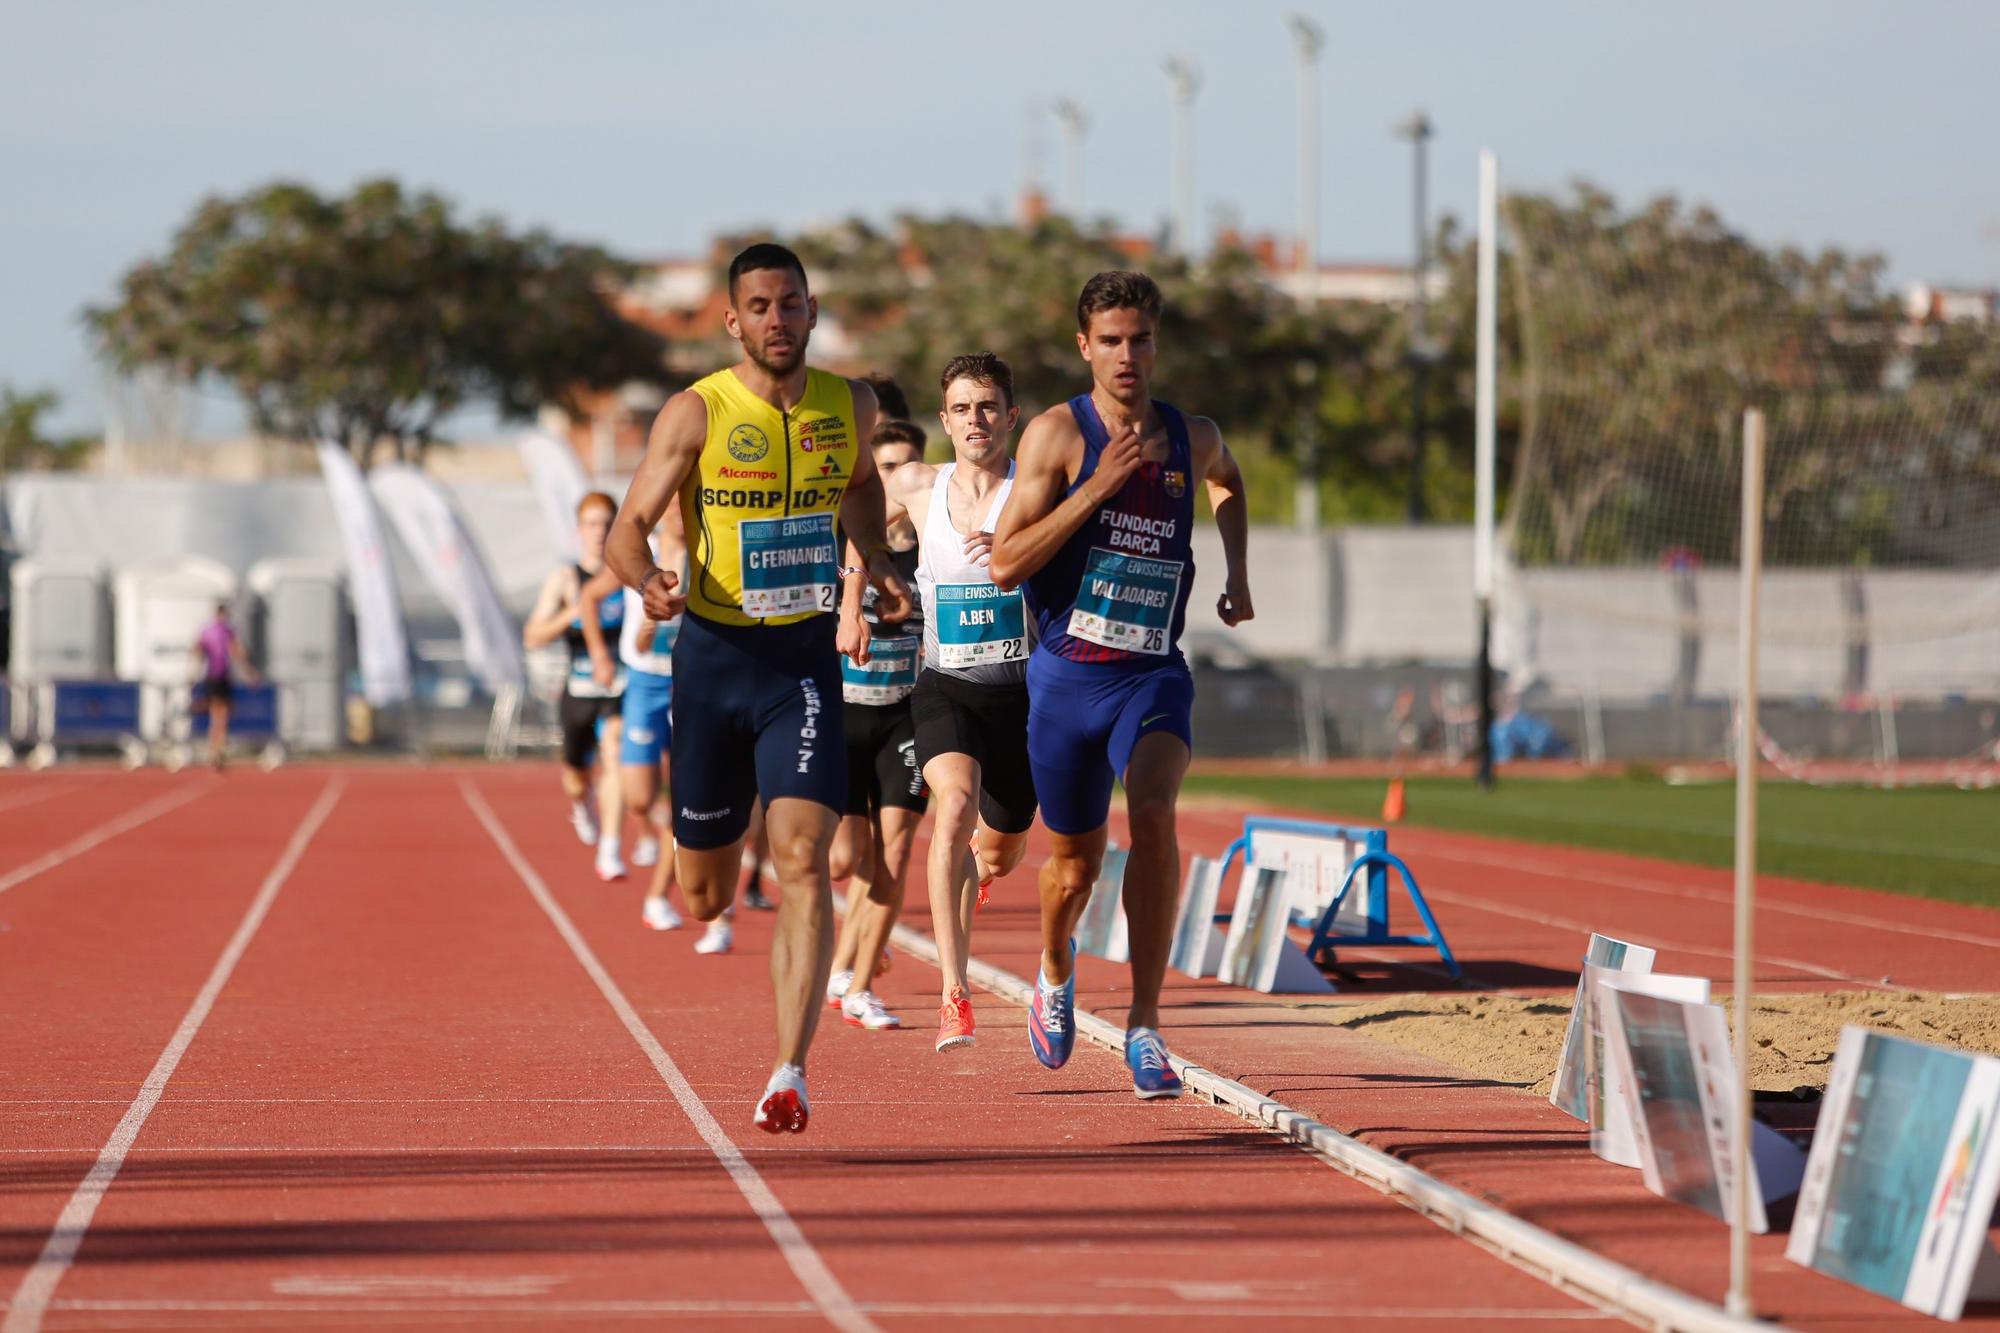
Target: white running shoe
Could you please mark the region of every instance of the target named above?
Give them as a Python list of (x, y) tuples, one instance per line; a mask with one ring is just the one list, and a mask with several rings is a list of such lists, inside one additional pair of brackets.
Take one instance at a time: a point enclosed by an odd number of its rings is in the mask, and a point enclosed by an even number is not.
[(845, 997), (841, 1006), (844, 1022), (870, 1031), (900, 1028), (900, 1018), (885, 1009), (880, 1000), (871, 990)]
[(642, 910), (642, 919), (645, 925), (654, 930), (665, 931), (678, 929), (684, 924), (682, 918), (673, 908), (665, 895), (646, 897)]
[(606, 883), (624, 880), (627, 876), (627, 868), (621, 856), (619, 845), (615, 842), (608, 841), (598, 844), (595, 865), (597, 876)]
[(852, 970), (841, 970), (833, 973), (830, 978), (826, 990), (827, 1004), (829, 1008), (840, 1008), (852, 981), (853, 975)]
[(709, 955), (726, 954), (732, 951), (733, 943), (733, 930), (731, 924), (725, 920), (717, 920), (709, 924), (704, 934), (694, 945), (694, 951), (698, 954)]
[(767, 1133), (802, 1133), (807, 1127), (810, 1112), (804, 1075), (796, 1066), (787, 1064), (781, 1066), (771, 1077), (755, 1112), (753, 1124)]
[(600, 827), (597, 812), (588, 802), (572, 802), (570, 821), (579, 841), (587, 846), (596, 846), (600, 838)]
[(630, 863), (635, 867), (648, 868), (653, 867), (658, 863), (661, 847), (659, 838), (651, 834), (643, 834), (636, 840)]

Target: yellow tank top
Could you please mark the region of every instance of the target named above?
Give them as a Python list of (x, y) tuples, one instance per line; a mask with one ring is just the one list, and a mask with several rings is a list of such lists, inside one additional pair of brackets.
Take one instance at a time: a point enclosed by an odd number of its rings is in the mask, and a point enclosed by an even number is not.
[(835, 516), (858, 454), (852, 390), (844, 377), (809, 369), (805, 395), (795, 408), (785, 413), (750, 391), (730, 368), (694, 383), (707, 409), (707, 431), (701, 455), (679, 494), (690, 548), (689, 612), (728, 625), (790, 624), (834, 609), (840, 561)]

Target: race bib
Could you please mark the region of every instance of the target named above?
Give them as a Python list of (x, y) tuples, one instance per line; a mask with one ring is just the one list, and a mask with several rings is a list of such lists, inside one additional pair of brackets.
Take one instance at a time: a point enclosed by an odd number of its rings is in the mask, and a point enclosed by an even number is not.
[(833, 514), (828, 513), (808, 516), (742, 520), (738, 524), (743, 613), (758, 619), (834, 609), (839, 570)]
[(1172, 649), (1169, 637), (1183, 566), (1180, 561), (1165, 561), (1094, 548), (1090, 552), (1067, 629), (1069, 636), (1108, 648), (1153, 655), (1167, 655)]
[(1024, 602), (1020, 590), (1004, 591), (991, 583), (939, 584), (935, 588), (935, 606), (932, 618), (942, 667), (961, 668), (1018, 661), (1027, 656)]
[(843, 698), (847, 703), (881, 705), (897, 703), (910, 696), (917, 682), (920, 641), (910, 635), (873, 640), (870, 645), (870, 661), (864, 666), (858, 666), (848, 657), (842, 656)]

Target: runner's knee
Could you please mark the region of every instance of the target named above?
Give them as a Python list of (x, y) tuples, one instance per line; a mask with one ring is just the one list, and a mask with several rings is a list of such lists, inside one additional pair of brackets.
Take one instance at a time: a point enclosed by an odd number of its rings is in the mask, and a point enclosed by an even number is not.
[(953, 788), (934, 790), (937, 836), (948, 837), (956, 843), (962, 843), (971, 834), (976, 816), (976, 803), (971, 793), (962, 789)]
[(1050, 884), (1066, 897), (1088, 896), (1096, 877), (1098, 867), (1082, 856), (1059, 856), (1051, 858), (1046, 864), (1044, 873)]

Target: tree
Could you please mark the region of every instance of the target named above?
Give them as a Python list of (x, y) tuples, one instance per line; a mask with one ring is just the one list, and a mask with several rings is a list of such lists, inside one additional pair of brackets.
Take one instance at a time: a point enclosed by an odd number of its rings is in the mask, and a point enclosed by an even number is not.
[(389, 443), (399, 458), (420, 457), (453, 411), (482, 400), (510, 419), (526, 417), (547, 401), (574, 408), (578, 392), (661, 378), (664, 346), (657, 336), (617, 316), (609, 297), (630, 268), (600, 249), (561, 242), (539, 229), (515, 235), (491, 218), (462, 226), (444, 199), (427, 191), (408, 196), (395, 181), (376, 179), (343, 198), (324, 198), (306, 186), (280, 182), (238, 198), (210, 198), (199, 205), (162, 258), (138, 263), (122, 279), (118, 303), (84, 313), (103, 351), (120, 368), (156, 366), (185, 381), (218, 378), (239, 392), (258, 431), (274, 437), (339, 440), (366, 465), (379, 441)]
[(9, 386), (0, 386), (0, 470), (73, 470), (83, 466), (96, 441), (88, 436), (53, 437), (44, 433), (41, 418), (59, 404), (59, 398), (54, 392), (46, 390), (22, 393)]

